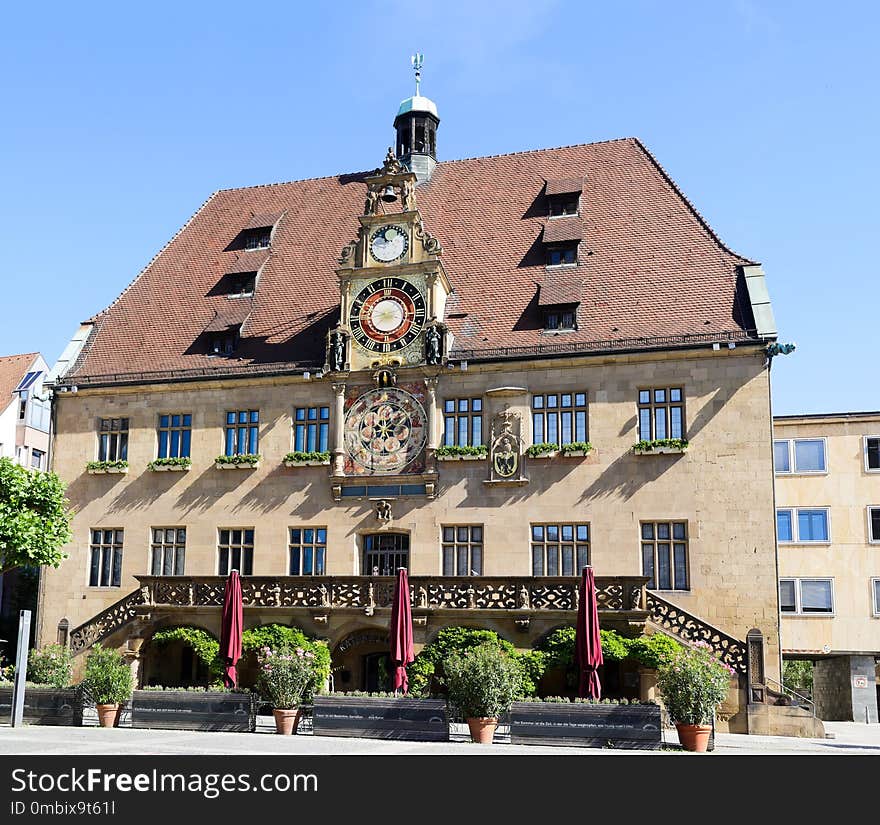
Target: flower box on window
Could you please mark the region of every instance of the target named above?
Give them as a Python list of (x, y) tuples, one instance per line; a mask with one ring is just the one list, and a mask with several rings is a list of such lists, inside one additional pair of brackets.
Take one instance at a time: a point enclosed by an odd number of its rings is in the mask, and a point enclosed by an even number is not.
[(657, 439), (650, 441), (640, 441), (633, 445), (632, 449), (635, 455), (669, 454), (679, 454), (687, 452), (689, 442), (684, 439)]
[(119, 460), (117, 461), (93, 461), (86, 464), (86, 469), (89, 474), (126, 474), (129, 470), (129, 465), (127, 460)]
[(592, 444), (588, 442), (574, 442), (562, 445), (560, 451), (563, 457), (586, 457), (592, 450)]
[(215, 466), (219, 469), (256, 469), (259, 465), (261, 457), (259, 454), (243, 454), (239, 455), (228, 455), (218, 456), (215, 460)]
[(477, 461), (486, 460), (488, 453), (488, 449), (485, 445), (475, 446), (467, 446), (445, 445), (436, 449), (435, 454), (438, 460), (445, 461)]
[(526, 452), (529, 457), (535, 459), (551, 459), (557, 456), (560, 450), (559, 445), (552, 443), (540, 443), (529, 446)]
[(316, 451), (306, 452), (296, 451), (287, 454), (283, 460), (284, 466), (289, 467), (318, 466), (329, 466), (331, 457), (329, 451)]
[(162, 471), (183, 472), (187, 471), (191, 468), (192, 462), (190, 458), (186, 457), (180, 458), (162, 458), (156, 459), (148, 463), (148, 470), (158, 472)]

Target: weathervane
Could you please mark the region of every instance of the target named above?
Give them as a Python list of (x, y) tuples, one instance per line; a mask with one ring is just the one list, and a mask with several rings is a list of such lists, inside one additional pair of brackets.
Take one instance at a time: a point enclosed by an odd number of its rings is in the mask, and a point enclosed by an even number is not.
[(421, 70), (424, 60), (424, 55), (421, 53), (415, 53), (411, 58), (411, 63), (415, 71), (416, 90), (415, 95), (417, 98), (420, 94), (420, 86)]

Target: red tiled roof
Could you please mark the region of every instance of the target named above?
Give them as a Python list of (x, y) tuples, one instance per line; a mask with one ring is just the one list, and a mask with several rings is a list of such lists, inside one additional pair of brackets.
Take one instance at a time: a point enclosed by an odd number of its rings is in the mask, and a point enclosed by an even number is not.
[(582, 239), (584, 235), (582, 220), (578, 217), (573, 217), (569, 218), (558, 218), (548, 221), (544, 227), (543, 235), (542, 239), (544, 243), (556, 243), (568, 241), (578, 241)]
[(237, 259), (233, 260), (224, 267), (225, 274), (234, 274), (252, 272), (257, 272), (269, 257), (270, 249), (262, 249), (258, 250), (242, 252)]
[[(546, 343), (535, 288), (547, 276), (540, 229), (548, 221), (542, 195), (547, 180), (584, 179), (578, 220), (590, 242), (575, 273), (584, 283), (577, 330), (564, 338), (574, 348), (605, 340), (700, 334), (739, 334), (754, 325), (739, 265), (750, 262), (727, 249), (638, 140), (629, 139), (438, 163), (430, 182), (416, 188), (417, 202), (428, 230), (443, 244), (443, 262), (455, 290), (449, 322), (457, 351), (536, 346)], [(286, 214), (274, 231), (271, 255), (263, 267), (235, 364), (242, 370), (273, 364), (323, 364), (325, 333), (338, 317), (339, 290), (335, 270), (340, 249), (356, 235), (365, 195), (364, 173), (217, 191), (107, 310), (71, 375), (86, 376), (179, 370), (217, 370), (217, 361), (193, 344), (228, 299), (210, 292), (228, 268), (230, 244), (255, 214)]]
[(255, 229), (273, 227), (280, 217), (282, 212), (272, 212), (270, 213), (255, 213), (243, 228), (245, 231)]
[(583, 290), (583, 280), (566, 272), (557, 272), (553, 271), (548, 273), (540, 287), (538, 306), (549, 306), (580, 303)]
[(550, 196), (564, 194), (580, 193), (583, 189), (584, 184), (583, 177), (577, 178), (548, 179), (546, 183), (546, 188), (545, 195)]
[(0, 412), (6, 409), (13, 400), (12, 393), (40, 353), (26, 353), (0, 357)]
[(252, 309), (252, 298), (227, 298), (225, 306), (221, 306), (217, 309), (217, 313), (204, 329), (205, 332), (217, 332), (241, 326), (248, 317)]

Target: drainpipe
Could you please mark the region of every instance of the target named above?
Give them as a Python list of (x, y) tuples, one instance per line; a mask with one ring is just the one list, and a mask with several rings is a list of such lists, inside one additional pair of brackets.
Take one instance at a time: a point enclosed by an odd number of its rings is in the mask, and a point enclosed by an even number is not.
[[(48, 393), (50, 406), (48, 446), (47, 451), (47, 472), (54, 472), (54, 443), (56, 428), (56, 418), (57, 414), (56, 395), (54, 388), (46, 388)], [(34, 624), (34, 645), (38, 647), (42, 632), (43, 616), (43, 609), (45, 597), (45, 577), (41, 568), (39, 576), (36, 613)]]

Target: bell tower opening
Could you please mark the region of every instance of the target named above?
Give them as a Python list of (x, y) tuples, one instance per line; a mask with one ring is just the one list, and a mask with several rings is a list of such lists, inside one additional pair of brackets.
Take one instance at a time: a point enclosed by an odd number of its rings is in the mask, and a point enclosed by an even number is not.
[(424, 60), (423, 54), (417, 54), (412, 57), (412, 65), (415, 71), (416, 85), (416, 92), (414, 96), (402, 101), (394, 123), (397, 134), (396, 153), (399, 160), (411, 171), (417, 175), (417, 185), (430, 179), (437, 162), (436, 155), (436, 132), (440, 122), (435, 103), (431, 100), (420, 95), (421, 70)]

